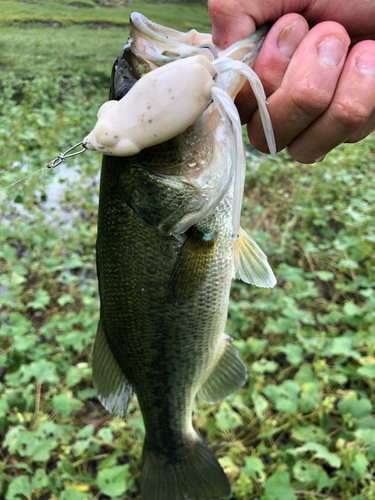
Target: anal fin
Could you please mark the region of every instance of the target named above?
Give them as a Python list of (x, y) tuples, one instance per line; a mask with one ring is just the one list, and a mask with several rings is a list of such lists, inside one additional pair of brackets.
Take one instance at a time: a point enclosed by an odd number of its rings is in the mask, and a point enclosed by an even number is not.
[(267, 260), (266, 256), (253, 239), (240, 227), (239, 230), (239, 237), (234, 244), (234, 263), (237, 277), (247, 283), (253, 284), (259, 287), (270, 288), (274, 287), (277, 282), (273, 272)]
[(222, 347), (213, 369), (198, 391), (198, 396), (205, 401), (209, 403), (214, 403), (220, 401), (234, 392), (244, 385), (247, 378), (247, 371), (245, 365), (239, 356), (239, 353), (231, 343), (228, 336), (224, 335)]
[(94, 385), (98, 393), (98, 398), (102, 405), (110, 412), (115, 415), (124, 416), (127, 410), (128, 404), (133, 392), (132, 385), (120, 367), (114, 356), (108, 343), (104, 329), (101, 321), (99, 321), (97, 335), (95, 340), (93, 356), (93, 379)]

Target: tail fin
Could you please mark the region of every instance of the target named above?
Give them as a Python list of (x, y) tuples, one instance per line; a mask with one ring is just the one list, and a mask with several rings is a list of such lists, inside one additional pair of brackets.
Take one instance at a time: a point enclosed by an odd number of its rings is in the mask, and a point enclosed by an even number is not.
[(143, 462), (141, 480), (141, 500), (213, 500), (228, 496), (230, 492), (230, 483), (219, 463), (204, 442), (197, 435), (196, 440), (180, 449), (172, 456), (166, 456), (158, 454), (144, 446), (143, 455)]

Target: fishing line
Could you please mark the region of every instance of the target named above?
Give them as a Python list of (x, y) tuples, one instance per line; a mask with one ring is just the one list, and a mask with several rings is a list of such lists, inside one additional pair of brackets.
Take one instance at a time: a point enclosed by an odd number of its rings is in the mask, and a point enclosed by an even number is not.
[(4, 192), (8, 189), (19, 183), (24, 180), (35, 175), (37, 173), (41, 171), (46, 169), (46, 167), (41, 167), (41, 168), (30, 174), (14, 182), (2, 190), (1, 189), (0, 194)]

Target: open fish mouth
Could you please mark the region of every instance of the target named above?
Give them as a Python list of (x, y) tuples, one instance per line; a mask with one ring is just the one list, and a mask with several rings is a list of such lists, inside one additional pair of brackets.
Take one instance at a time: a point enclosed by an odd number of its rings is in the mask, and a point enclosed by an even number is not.
[[(120, 100), (142, 76), (159, 67), (180, 59), (197, 55), (203, 55), (211, 61), (215, 59), (214, 51), (207, 46), (213, 47), (212, 34), (200, 33), (194, 29), (185, 33), (154, 23), (138, 12), (133, 12), (130, 17), (130, 34), (127, 42), (114, 64), (112, 82), (110, 94), (110, 99)], [(218, 51), (219, 57), (236, 55), (236, 59), (247, 63), (258, 54), (260, 43), (261, 45), (269, 29), (265, 27), (250, 37), (233, 45), (224, 51)]]

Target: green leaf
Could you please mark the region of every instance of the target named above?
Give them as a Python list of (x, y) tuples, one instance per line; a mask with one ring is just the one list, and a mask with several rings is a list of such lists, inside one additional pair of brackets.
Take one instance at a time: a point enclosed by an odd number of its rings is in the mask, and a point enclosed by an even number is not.
[(366, 364), (362, 367), (358, 368), (357, 372), (360, 376), (368, 378), (375, 378), (375, 365), (373, 364)]
[(371, 444), (375, 443), (375, 430), (373, 429), (357, 429), (354, 433), (356, 438), (361, 442), (365, 443), (366, 444)]
[(264, 482), (266, 478), (266, 474), (264, 470), (264, 465), (261, 459), (257, 457), (245, 457), (245, 466), (241, 468), (241, 472), (252, 478), (257, 481)]
[(258, 418), (262, 420), (264, 419), (266, 415), (265, 415), (267, 410), (269, 406), (268, 402), (266, 398), (255, 391), (253, 391), (252, 394), (252, 399), (254, 406), (254, 408)]
[(34, 475), (31, 480), (31, 487), (33, 491), (48, 487), (50, 483), (49, 479), (44, 470), (42, 469), (37, 469)]
[(216, 423), (218, 428), (222, 430), (233, 430), (239, 427), (242, 423), (242, 419), (240, 415), (232, 409), (228, 403), (224, 401), (221, 404), (218, 412), (215, 417)]
[(27, 500), (31, 500), (31, 486), (29, 480), (27, 476), (19, 476), (12, 479), (9, 485), (6, 497), (6, 500), (24, 500), (26, 496)]
[(3, 397), (1, 400), (0, 398), (0, 418), (1, 418), (5, 417), (9, 409), (9, 406), (7, 402)]
[(117, 466), (110, 468), (100, 470), (98, 474), (97, 481), (98, 486), (102, 493), (111, 497), (116, 497), (124, 494), (128, 488), (126, 479), (129, 473), (129, 465), (124, 465), (122, 466)]
[(332, 467), (339, 468), (341, 464), (341, 461), (338, 455), (329, 452), (327, 448), (319, 443), (309, 442), (302, 446), (296, 448), (292, 450), (287, 450), (287, 453), (296, 456), (296, 455), (310, 451), (314, 451), (314, 458), (320, 458), (326, 461)]
[(355, 456), (354, 460), (352, 463), (352, 468), (362, 477), (364, 476), (370, 463), (367, 459), (364, 454), (358, 452)]
[(277, 351), (285, 353), (286, 356), (289, 363), (293, 365), (298, 365), (301, 363), (303, 350), (301, 346), (294, 344), (286, 344), (285, 347), (279, 347)]
[(59, 497), (59, 500), (88, 500), (89, 497), (88, 497), (87, 493), (82, 493), (76, 490), (75, 488), (71, 487), (67, 487), (61, 494)]
[(287, 412), (288, 413), (294, 413), (297, 411), (298, 403), (298, 395), (300, 390), (299, 385), (294, 382), (290, 380), (286, 380), (280, 386), (275, 386), (270, 384), (266, 386), (264, 390), (264, 394), (273, 402), (278, 410)]
[(99, 439), (106, 443), (111, 443), (113, 440), (113, 435), (111, 429), (107, 427), (106, 427), (99, 430), (97, 436), (98, 434)]
[(45, 310), (50, 301), (50, 297), (46, 291), (42, 289), (38, 289), (36, 293), (34, 300), (29, 302), (27, 305), (29, 307), (37, 310), (38, 309)]
[(361, 316), (363, 312), (363, 309), (352, 302), (346, 302), (344, 306), (344, 311), (346, 315), (350, 317), (353, 316)]
[(356, 399), (356, 395), (342, 400), (338, 404), (338, 408), (341, 414), (342, 415), (347, 414), (351, 414), (354, 418), (359, 419), (363, 419), (370, 416), (372, 413), (372, 405), (369, 399), (366, 398)]
[(58, 441), (53, 438), (48, 438), (36, 443), (36, 441), (30, 441), (33, 443), (37, 444), (27, 448), (28, 453), (27, 454), (31, 457), (33, 461), (40, 461), (45, 462), (49, 460), (50, 456), (50, 452), (58, 446)]
[(311, 483), (316, 484), (320, 476), (321, 468), (314, 464), (308, 462), (304, 460), (298, 460), (295, 464), (293, 468), (293, 472), (295, 479), (303, 483)]
[(294, 490), (290, 485), (290, 478), (289, 473), (285, 472), (281, 473), (280, 472), (276, 472), (267, 479), (265, 486), (265, 492), (263, 496), (262, 494), (261, 500), (297, 500)]
[(328, 439), (327, 435), (323, 429), (317, 426), (313, 425), (308, 425), (304, 426), (297, 426), (293, 427), (292, 432), (292, 437), (297, 440), (303, 442), (315, 442), (324, 441)]
[(108, 457), (100, 461), (99, 465), (98, 466), (98, 470), (99, 470), (111, 467), (117, 464), (118, 457), (119, 458), (122, 454), (123, 453), (119, 450), (117, 450)]
[(331, 281), (335, 278), (335, 276), (332, 272), (326, 271), (315, 271), (315, 275), (321, 280), (326, 282)]
[(21, 369), (23, 373), (22, 376), (22, 383), (29, 382), (32, 377), (35, 377), (40, 383), (47, 382), (53, 384), (58, 383), (59, 379), (56, 372), (56, 365), (53, 363), (43, 358), (39, 360), (29, 364), (30, 365), (24, 365)]
[(268, 372), (271, 373), (275, 372), (278, 368), (279, 365), (275, 362), (273, 361), (269, 361), (264, 358), (262, 358), (258, 361), (254, 362), (251, 366), (251, 371), (255, 372), (256, 373), (264, 373)]

